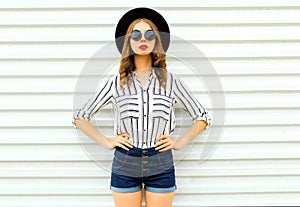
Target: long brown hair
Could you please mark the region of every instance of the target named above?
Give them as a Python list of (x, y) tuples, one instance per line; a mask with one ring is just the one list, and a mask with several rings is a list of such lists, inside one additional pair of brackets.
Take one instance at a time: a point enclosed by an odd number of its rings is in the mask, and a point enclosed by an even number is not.
[(134, 57), (134, 53), (130, 45), (129, 39), (129, 35), (133, 29), (136, 24), (142, 20), (150, 25), (151, 29), (156, 33), (155, 45), (153, 51), (150, 53), (152, 57), (152, 67), (156, 67), (154, 71), (158, 79), (161, 86), (165, 89), (166, 89), (167, 70), (166, 67), (166, 56), (164, 50), (162, 46), (161, 39), (157, 28), (154, 23), (150, 20), (145, 18), (141, 18), (134, 20), (129, 26), (126, 33), (126, 34), (124, 38), (124, 43), (122, 53), (122, 57), (119, 70), (120, 78), (120, 84), (121, 90), (124, 90), (124, 84), (127, 83), (128, 88), (132, 82), (132, 78), (130, 74), (135, 70)]

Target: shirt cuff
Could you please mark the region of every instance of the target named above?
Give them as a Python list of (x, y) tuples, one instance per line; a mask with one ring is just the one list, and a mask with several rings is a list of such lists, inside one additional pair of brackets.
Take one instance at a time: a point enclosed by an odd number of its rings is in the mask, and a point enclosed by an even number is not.
[(84, 117), (80, 115), (79, 115), (78, 111), (80, 110), (78, 108), (73, 114), (72, 120), (72, 124), (75, 129), (79, 129), (78, 128), (75, 124), (75, 119), (80, 119), (89, 121), (92, 120), (86, 117)]
[(207, 115), (203, 117), (196, 117), (193, 121), (194, 124), (196, 121), (202, 120), (206, 122), (207, 124), (205, 128), (203, 129), (206, 130), (209, 128), (210, 128), (211, 122), (211, 117), (208, 115)]
[(79, 129), (78, 128), (75, 124), (75, 118), (73, 118), (72, 123), (72, 124), (75, 129)]

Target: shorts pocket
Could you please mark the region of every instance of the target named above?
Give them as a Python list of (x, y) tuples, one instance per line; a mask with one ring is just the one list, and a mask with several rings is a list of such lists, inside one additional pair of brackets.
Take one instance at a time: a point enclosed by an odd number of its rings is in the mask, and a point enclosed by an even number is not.
[(113, 162), (112, 167), (113, 169), (117, 169), (122, 167), (127, 161), (128, 153), (128, 151), (126, 151), (126, 154), (125, 154), (121, 152), (116, 149), (115, 148)]
[(169, 150), (161, 152), (158, 154), (159, 164), (160, 168), (163, 170), (168, 170), (173, 168), (174, 167), (174, 163), (173, 158), (172, 150)]

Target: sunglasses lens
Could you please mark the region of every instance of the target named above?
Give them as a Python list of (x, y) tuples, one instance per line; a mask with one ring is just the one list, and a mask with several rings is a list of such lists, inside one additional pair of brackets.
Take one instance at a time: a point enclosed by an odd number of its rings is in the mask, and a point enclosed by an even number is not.
[(141, 32), (137, 30), (133, 30), (131, 33), (130, 37), (134, 40), (136, 40), (136, 41), (141, 39), (142, 35), (142, 33)]
[(147, 30), (145, 34), (145, 38), (148, 40), (153, 40), (155, 37), (156, 36), (154, 31), (152, 30)]

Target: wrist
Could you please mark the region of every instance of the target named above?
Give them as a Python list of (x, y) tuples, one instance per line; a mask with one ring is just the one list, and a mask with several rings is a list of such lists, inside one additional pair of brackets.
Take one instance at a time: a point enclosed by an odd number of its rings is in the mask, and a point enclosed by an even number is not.
[(173, 148), (175, 150), (180, 150), (181, 149), (180, 145), (177, 140), (175, 140)]
[(105, 136), (104, 139), (104, 147), (108, 149), (111, 149), (111, 145), (112, 141), (111, 139)]

